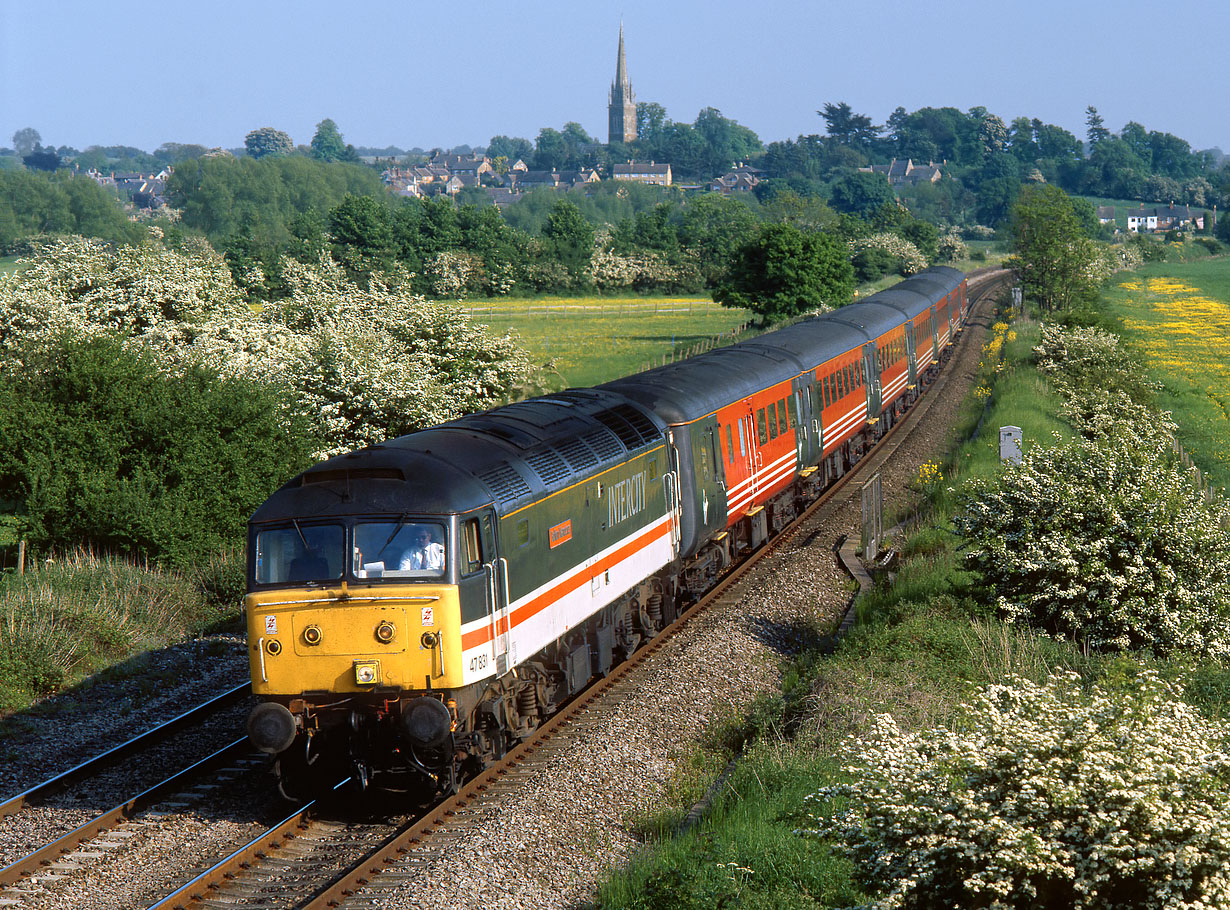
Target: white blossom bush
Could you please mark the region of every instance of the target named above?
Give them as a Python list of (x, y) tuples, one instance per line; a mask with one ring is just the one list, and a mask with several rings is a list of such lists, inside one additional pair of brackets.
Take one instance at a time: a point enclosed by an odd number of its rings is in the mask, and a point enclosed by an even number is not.
[(483, 261), (480, 257), (462, 250), (446, 250), (438, 253), (427, 263), (426, 270), (427, 277), (431, 280), (432, 291), (439, 297), (463, 300), (476, 290), (480, 290), (485, 283), (485, 273)]
[(1142, 435), (1133, 427), (1118, 427), (1099, 437), (1028, 450), (1019, 464), (1006, 466), (995, 478), (970, 481), (960, 490), (954, 524), (968, 541), (967, 562), (993, 591), (1005, 619), (1106, 650), (1147, 649), (1163, 655), (1182, 651), (1219, 658), (1230, 656), (1230, 534), (1222, 525), (1230, 521), (1230, 510), (1223, 501), (1210, 502), (1191, 473), (1181, 469), (1169, 442), (1161, 433)]
[(617, 254), (603, 242), (609, 240), (609, 233), (604, 233), (599, 236), (586, 273), (589, 283), (599, 290), (633, 289), (637, 290), (689, 288), (704, 286), (696, 251), (688, 251), (683, 261), (674, 264), (661, 252), (649, 250), (638, 250), (627, 255)]
[(894, 257), (897, 262), (897, 269), (903, 276), (909, 276), (925, 270), (929, 264), (925, 256), (915, 244), (893, 233), (880, 233), (848, 241), (847, 246), (851, 257), (869, 248), (883, 251)]
[(224, 260), (204, 244), (187, 254), (149, 244), (138, 246), (113, 246), (97, 240), (71, 237), (47, 241), (32, 258), (21, 260), (15, 272), (0, 282), (0, 353), (13, 358), (27, 345), (43, 343), (66, 332), (78, 336), (109, 334), (141, 340), (155, 348), (182, 348), (191, 345), (199, 333), (199, 325), (211, 316), (242, 317), (246, 308)]
[(960, 233), (954, 226), (939, 238), (936, 258), (938, 262), (954, 262), (966, 259), (969, 255), (969, 247), (962, 239)]
[(1230, 906), (1230, 731), (1224, 723), (1206, 720), (1180, 699), (1180, 693), (1149, 671), (1125, 685), (1083, 692), (1076, 674), (1056, 674), (1043, 686), (1021, 679), (983, 689), (953, 728), (904, 733), (888, 715), (881, 715), (868, 735), (846, 745), (841, 756), (850, 783), (824, 788), (809, 798), (810, 833), (830, 838), (851, 855), (861, 880), (877, 898), (869, 907), (888, 908), (1180, 908), (1208, 910)]
[(372, 274), (365, 288), (352, 281), (327, 255), (311, 265), (288, 259), (282, 265), (288, 297), (256, 308), (243, 297), (221, 258), (203, 245), (198, 256), (149, 246), (111, 248), (94, 241), (70, 238), (51, 244), (0, 284), (0, 353), (10, 369), (20, 366), (22, 353), (65, 333), (75, 336), (113, 334), (154, 353), (170, 372), (198, 362), (225, 377), (256, 378), (283, 391), (286, 427), (299, 415), (309, 417), (326, 440), (321, 456), (369, 444), (503, 402), (525, 384), (532, 367), (512, 336), (492, 337), (460, 311), (408, 293), (407, 275)]
[(1137, 360), (1121, 346), (1118, 336), (1098, 328), (1066, 327), (1046, 323), (1042, 326), (1040, 343), (1034, 348), (1037, 366), (1053, 383), (1061, 395), (1067, 396), (1083, 389), (1119, 390), (1139, 401), (1148, 400), (1161, 386), (1145, 378)]

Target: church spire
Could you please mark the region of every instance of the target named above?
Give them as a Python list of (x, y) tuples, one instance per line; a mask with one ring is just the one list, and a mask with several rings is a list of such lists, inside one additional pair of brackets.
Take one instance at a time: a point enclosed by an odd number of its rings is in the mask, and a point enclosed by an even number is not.
[(620, 26), (616, 72), (609, 96), (609, 143), (634, 141), (636, 137), (636, 108), (634, 95), (627, 73), (622, 22)]

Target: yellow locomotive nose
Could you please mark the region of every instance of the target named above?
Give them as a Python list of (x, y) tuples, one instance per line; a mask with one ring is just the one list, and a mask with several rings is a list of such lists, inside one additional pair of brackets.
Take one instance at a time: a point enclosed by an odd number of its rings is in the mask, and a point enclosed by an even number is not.
[[(330, 592), (316, 588), (267, 591), (247, 595), (246, 604), (250, 661), (256, 695), (296, 695), (313, 692), (362, 692), (380, 688), (421, 689), (428, 679), (432, 687), (446, 688), (460, 685), (461, 652), (460, 615), (457, 589), (451, 585), (382, 585), (378, 588)], [(430, 635), (431, 645), (425, 647), (420, 639)]]

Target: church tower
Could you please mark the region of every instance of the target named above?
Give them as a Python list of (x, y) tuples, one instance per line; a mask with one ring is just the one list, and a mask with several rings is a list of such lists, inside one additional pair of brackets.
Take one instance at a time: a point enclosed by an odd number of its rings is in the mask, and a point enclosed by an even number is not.
[(636, 105), (634, 95), (627, 75), (622, 27), (621, 22), (620, 29), (616, 73), (609, 97), (609, 143), (634, 141), (637, 137)]

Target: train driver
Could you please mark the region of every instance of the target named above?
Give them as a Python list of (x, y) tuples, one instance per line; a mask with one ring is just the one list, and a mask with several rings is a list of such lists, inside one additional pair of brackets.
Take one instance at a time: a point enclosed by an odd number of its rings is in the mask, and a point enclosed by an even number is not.
[(412, 536), (412, 545), (403, 555), (399, 566), (399, 570), (431, 570), (435, 572), (442, 572), (444, 568), (445, 554), (444, 548), (441, 543), (433, 541), (430, 529), (424, 526), (418, 526)]

